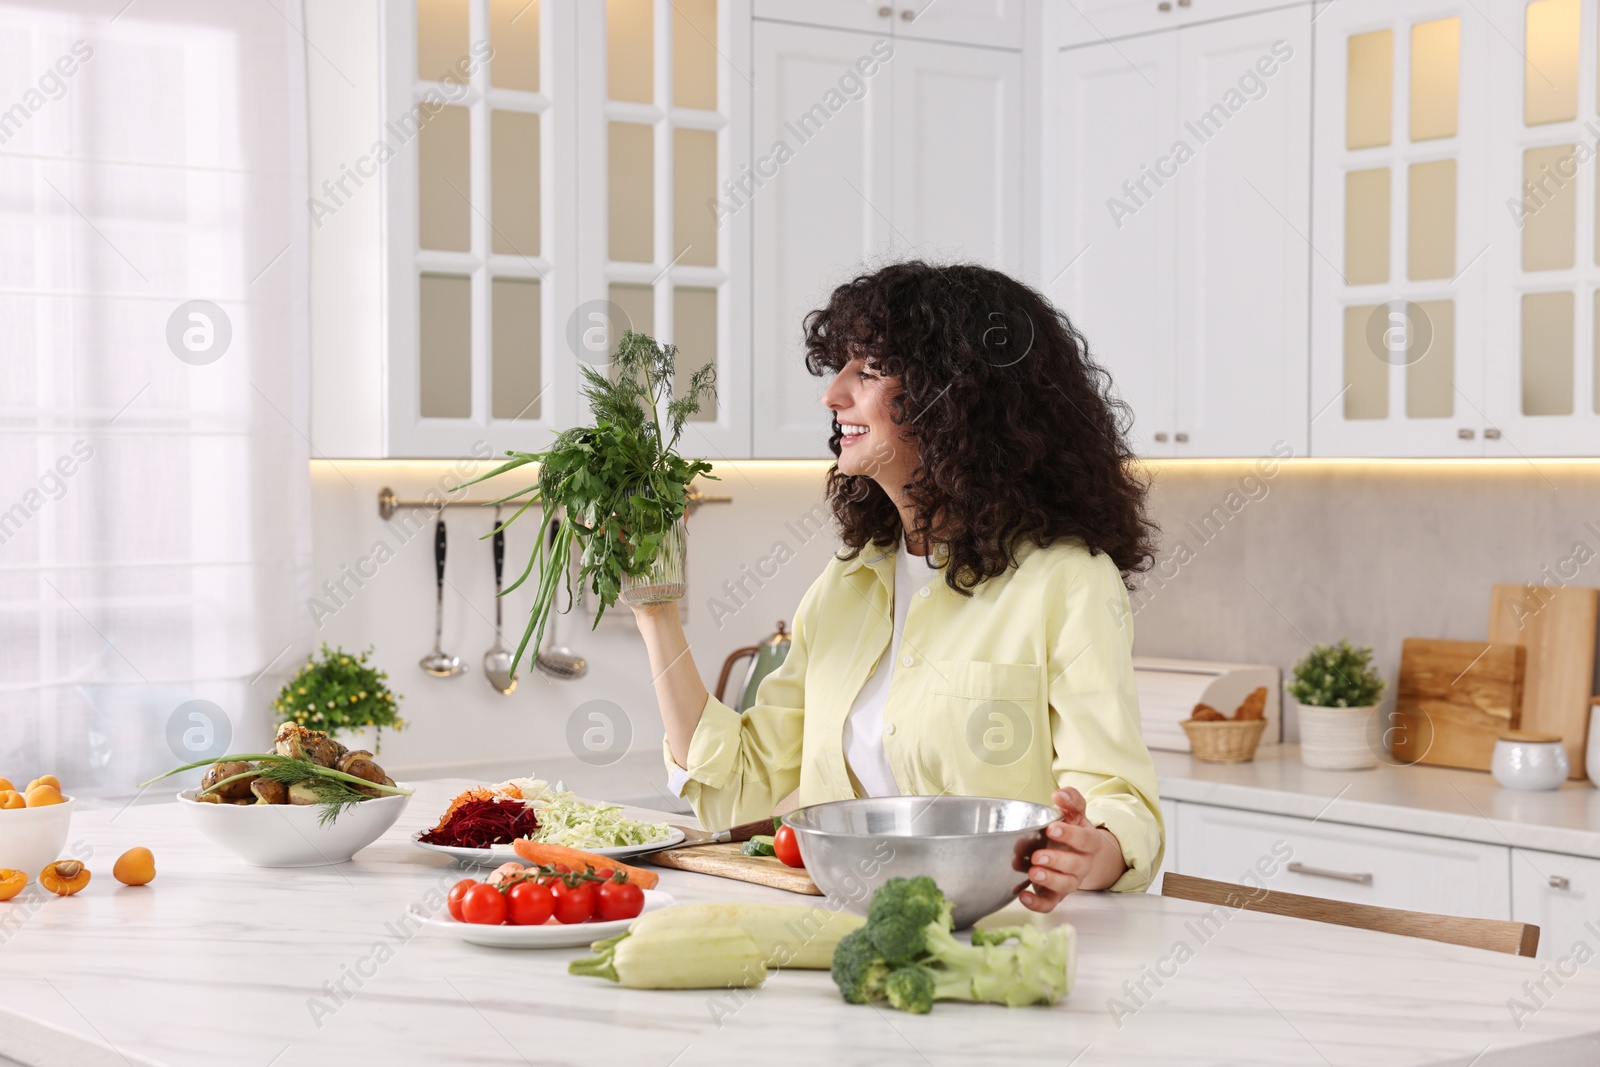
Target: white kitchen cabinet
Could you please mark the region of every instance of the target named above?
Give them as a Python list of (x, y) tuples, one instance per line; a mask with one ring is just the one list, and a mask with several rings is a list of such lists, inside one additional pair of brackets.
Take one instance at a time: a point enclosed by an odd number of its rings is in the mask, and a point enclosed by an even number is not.
[[(1536, 925), (1541, 929), (1538, 958), (1554, 962), (1577, 955), (1587, 956), (1588, 966), (1600, 966), (1600, 860), (1525, 849), (1513, 849), (1511, 865), (1512, 919)], [(1575, 948), (1580, 942), (1587, 948), (1575, 954)]]
[(1204, 21), (1227, 18), (1284, 6), (1285, 0), (1075, 0), (1058, 5), (1056, 17), (1059, 21), (1055, 41), (1057, 48), (1097, 43), (1110, 39), (1169, 30)]
[(1058, 69), (1058, 228), (1049, 294), (1087, 338), (1091, 356), (1111, 373), (1116, 392), (1131, 407), (1133, 447), (1143, 455), (1171, 455), (1175, 399), (1171, 361), (1177, 343), (1173, 295), (1176, 287), (1177, 204), (1169, 189), (1156, 189), (1130, 212), (1121, 207), (1127, 195), (1122, 184), (1135, 182), (1171, 148), (1177, 136), (1177, 35), (1164, 34), (1062, 53)]
[[(753, 31), (755, 174), (760, 181), (742, 207), (753, 219), (754, 247), (753, 434), (756, 457), (827, 457), (830, 419), (820, 400), (824, 383), (805, 369), (802, 322), (807, 312), (823, 304), (832, 288), (857, 273), (871, 259), (889, 254), (893, 241), (891, 142), (892, 73), (885, 68), (873, 38), (841, 31), (758, 22)], [(845, 71), (854, 73), (865, 87), (857, 100), (840, 95), (841, 107), (830, 112), (826, 103)]]
[(1491, 314), (1486, 285), (1494, 260), (1509, 250), (1491, 247), (1491, 217), (1504, 214), (1508, 190), (1492, 193), (1487, 180), (1496, 159), (1513, 148), (1492, 138), (1488, 121), (1502, 52), (1515, 54), (1471, 0), (1347, 0), (1324, 8), (1317, 22), (1313, 220), (1311, 446), (1319, 456), (1482, 456), (1485, 432), (1497, 433), (1486, 411), (1485, 361)]
[(1508, 847), (1185, 802), (1180, 806), (1177, 819), (1183, 847), (1180, 873), (1235, 883), (1264, 868), (1274, 872), (1261, 880), (1270, 889), (1373, 905), (1472, 917), (1505, 919), (1511, 915), (1511, 861)]
[(825, 0), (754, 0), (752, 10), (755, 18), (791, 22), (806, 25), (890, 35), (898, 38), (928, 40), (1016, 49), (1024, 46), (1024, 0)]
[(1016, 273), (1022, 258), (1021, 61), (1017, 53), (863, 34), (760, 20), (754, 26), (754, 172), (757, 178), (745, 203), (754, 225), (753, 435), (755, 455), (762, 458), (826, 458), (829, 417), (819, 400), (825, 382), (805, 371), (802, 326), (805, 313), (824, 304), (833, 287), (885, 260), (919, 256), (939, 260), (976, 260)]
[(1308, 215), (1310, 188), (1310, 144), (1306, 126), (1311, 78), (1310, 7), (1295, 7), (1061, 52), (1058, 61), (1058, 138), (1055, 155), (1060, 172), (1053, 296), (1080, 328), (1134, 414), (1133, 442), (1140, 454), (1180, 457), (1273, 455), (1280, 442), (1306, 453)]

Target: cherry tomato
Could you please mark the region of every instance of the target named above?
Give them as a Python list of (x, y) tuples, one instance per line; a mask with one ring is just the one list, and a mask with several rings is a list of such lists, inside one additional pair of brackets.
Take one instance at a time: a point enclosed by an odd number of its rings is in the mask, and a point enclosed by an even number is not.
[(804, 864), (794, 831), (791, 827), (786, 824), (779, 827), (774, 835), (773, 846), (776, 857), (787, 866), (799, 868), (803, 868)]
[(449, 892), (447, 900), (449, 913), (456, 921), (464, 921), (461, 906), (463, 897), (468, 890), (479, 884), (475, 879), (467, 878), (456, 883)]
[(548, 888), (530, 881), (514, 884), (505, 894), (509, 922), (514, 925), (541, 925), (547, 922), (553, 914), (554, 902), (552, 891)]
[(576, 924), (588, 921), (593, 917), (595, 909), (595, 898), (592, 883), (585, 881), (575, 886), (569, 886), (563, 882), (557, 882), (550, 887), (554, 900), (553, 913), (558, 922), (565, 924)]
[(642, 913), (644, 902), (644, 891), (635, 883), (609, 881), (600, 884), (597, 892), (596, 911), (598, 920), (605, 921), (632, 919)]
[[(558, 875), (544, 874), (537, 877), (538, 884), (546, 886), (553, 886), (560, 880)], [(559, 863), (552, 865), (554, 870), (563, 873), (570, 872), (570, 867), (565, 864)]]
[(507, 906), (505, 896), (496, 887), (483, 883), (479, 883), (466, 891), (462, 899), (461, 906), (464, 921), (472, 924), (497, 925), (505, 922), (507, 915)]
[(614, 876), (615, 872), (613, 868), (605, 867), (600, 867), (592, 871), (593, 874), (601, 878), (609, 880)]

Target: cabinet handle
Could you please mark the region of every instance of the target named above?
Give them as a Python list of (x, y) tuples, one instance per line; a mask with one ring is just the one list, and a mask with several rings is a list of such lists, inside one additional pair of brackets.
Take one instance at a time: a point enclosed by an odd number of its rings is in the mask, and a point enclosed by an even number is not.
[(1566, 890), (1570, 888), (1570, 882), (1567, 877), (1558, 875), (1553, 875), (1548, 877), (1548, 883), (1550, 887), (1559, 890)]
[(1491, 427), (1485, 429), (1483, 435), (1486, 440), (1497, 440), (1501, 438), (1501, 431), (1497, 428)]
[(1164, 12), (1170, 12), (1172, 9), (1172, 3), (1168, 0), (1162, 0), (1157, 6), (1159, 11)]
[(917, 17), (917, 13), (913, 10), (909, 8), (901, 10), (901, 17), (903, 21), (910, 22), (914, 21)]
[(1189, 435), (1185, 432), (1179, 432), (1174, 435), (1175, 441), (1179, 443), (1187, 443), (1189, 439)]
[(1321, 868), (1311, 867), (1295, 861), (1288, 864), (1286, 868), (1289, 872), (1368, 885), (1373, 884), (1373, 876), (1369, 873), (1352, 873), (1336, 871)]
[(1463, 427), (1458, 429), (1458, 438), (1465, 440), (1471, 440), (1475, 438), (1475, 431), (1470, 428)]
[(1191, 6), (1191, 0), (1177, 0), (1178, 6), (1187, 8), (1187, 7)]
[(1153, 435), (1154, 440), (1159, 443), (1165, 443), (1168, 439), (1168, 434), (1165, 432), (1158, 432)]
[(891, 7), (887, 6), (881, 6), (877, 12), (878, 16), (884, 18), (888, 18), (892, 16), (893, 11)]

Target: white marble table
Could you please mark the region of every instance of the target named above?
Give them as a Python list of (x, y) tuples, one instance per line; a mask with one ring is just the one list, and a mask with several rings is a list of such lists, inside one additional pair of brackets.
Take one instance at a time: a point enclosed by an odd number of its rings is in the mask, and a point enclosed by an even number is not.
[[(564, 973), (579, 950), (510, 952), (467, 946), (407, 924), (407, 909), (460, 872), (407, 842), (464, 782), (423, 782), (401, 824), (347, 865), (293, 871), (252, 869), (205, 846), (174, 803), (78, 812), (72, 839), (93, 850), (94, 883), (75, 898), (0, 906), (0, 1057), (36, 1067), (160, 1064), (176, 1067), (403, 1064), (781, 1064), (1118, 1065), (1132, 1064), (1591, 1065), (1600, 1060), (1600, 975), (1568, 977), (1519, 1028), (1507, 1005), (1542, 974), (1534, 961), (1427, 942), (1247, 913), (1227, 913), (1209, 932), (1197, 925), (1203, 906), (1155, 897), (1084, 894), (1062, 909), (1082, 937), (1078, 988), (1054, 1010), (941, 1004), (926, 1018), (842, 1003), (825, 972), (784, 971), (750, 994), (633, 991)], [(800, 899), (778, 891), (666, 870), (661, 885), (683, 901)], [(113, 857), (136, 843), (155, 850), (160, 875), (150, 888), (119, 887), (109, 875)]]

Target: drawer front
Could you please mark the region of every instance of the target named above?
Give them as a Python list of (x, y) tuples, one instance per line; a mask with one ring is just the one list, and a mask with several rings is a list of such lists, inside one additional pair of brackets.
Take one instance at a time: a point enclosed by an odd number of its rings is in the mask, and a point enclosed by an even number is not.
[(1178, 811), (1179, 835), (1183, 842), (1180, 873), (1235, 883), (1264, 884), (1269, 889), (1365, 904), (1471, 917), (1506, 919), (1511, 917), (1509, 849), (1505, 847), (1184, 802)]
[(1565, 972), (1573, 962), (1600, 968), (1600, 860), (1525, 849), (1512, 849), (1511, 865), (1512, 916), (1516, 920), (1541, 927), (1538, 958), (1552, 962)]

